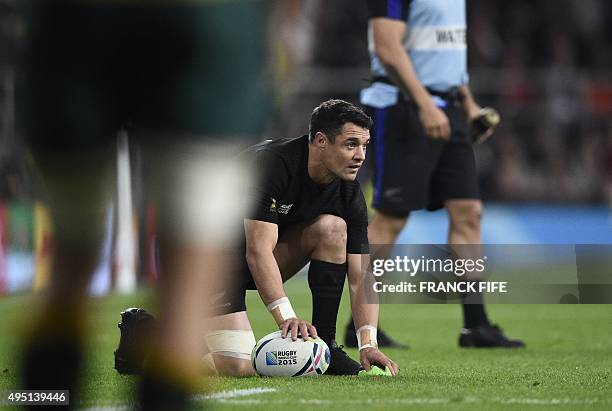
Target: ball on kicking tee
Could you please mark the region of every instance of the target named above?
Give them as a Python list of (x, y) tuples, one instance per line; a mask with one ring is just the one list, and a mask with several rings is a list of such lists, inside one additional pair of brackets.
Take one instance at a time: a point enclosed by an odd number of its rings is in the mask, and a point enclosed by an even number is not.
[(286, 338), (281, 338), (281, 331), (275, 331), (265, 336), (259, 340), (253, 349), (251, 357), (253, 367), (260, 376), (315, 376), (323, 374), (328, 368), (330, 360), (330, 352), (326, 343), (319, 338), (312, 338), (292, 340), (290, 336)]

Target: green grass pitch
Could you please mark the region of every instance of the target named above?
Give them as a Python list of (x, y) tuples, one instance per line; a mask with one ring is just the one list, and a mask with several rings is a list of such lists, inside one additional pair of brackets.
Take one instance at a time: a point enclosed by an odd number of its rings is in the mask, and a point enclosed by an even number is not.
[[(360, 409), (538, 410), (542, 409), (593, 410), (612, 410), (612, 305), (490, 305), (488, 310), (492, 319), (502, 325), (509, 335), (526, 340), (528, 348), (519, 350), (469, 350), (457, 348), (457, 339), (461, 321), (460, 307), (456, 305), (386, 305), (381, 307), (383, 327), (400, 340), (410, 344), (411, 350), (385, 350), (401, 367), (400, 375), (394, 379), (382, 377), (364, 378), (353, 377), (287, 378), (214, 378), (210, 381), (209, 398), (200, 398), (200, 405), (221, 409), (256, 410), (285, 409), (290, 406), (346, 410), (352, 407), (365, 407)], [(120, 311), (129, 306), (150, 306), (146, 291), (132, 296), (111, 296), (93, 300), (90, 310), (92, 321), (83, 401), (78, 407), (98, 409), (127, 409), (133, 400), (134, 378), (118, 375), (113, 368), (113, 353), (119, 337), (117, 326)], [(31, 297), (12, 296), (0, 298), (0, 391), (17, 387), (17, 357), (19, 329), (29, 311)], [(263, 306), (257, 294), (253, 292), (248, 297), (249, 314), (257, 339), (274, 330), (273, 321)], [(308, 317), (310, 313), (310, 294), (305, 279), (298, 277), (287, 284), (286, 289), (298, 314)], [(341, 341), (348, 314), (348, 299), (345, 293), (341, 309), (339, 335)], [(356, 350), (347, 350), (352, 356), (357, 357)]]

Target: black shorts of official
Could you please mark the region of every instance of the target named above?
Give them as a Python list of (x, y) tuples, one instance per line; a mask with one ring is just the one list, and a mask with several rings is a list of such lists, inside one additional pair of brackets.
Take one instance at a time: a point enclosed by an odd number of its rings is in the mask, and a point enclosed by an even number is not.
[(452, 199), (479, 199), (479, 194), (474, 153), (469, 137), (467, 122), (462, 111), (451, 102), (443, 109), (449, 119), (451, 130), (451, 137), (449, 141), (431, 139), (426, 136), (420, 122), (418, 110), (415, 104), (401, 97), (396, 105), (380, 109), (366, 107), (366, 111), (374, 120), (372, 139), (368, 155), (374, 162), (374, 188), (373, 207), (380, 212), (396, 216), (406, 216), (413, 210), (423, 209), (434, 210), (444, 207), (444, 201)]

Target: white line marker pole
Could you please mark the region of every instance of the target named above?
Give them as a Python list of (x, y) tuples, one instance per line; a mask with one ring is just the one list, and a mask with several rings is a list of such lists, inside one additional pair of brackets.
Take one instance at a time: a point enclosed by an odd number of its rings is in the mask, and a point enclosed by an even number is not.
[(123, 129), (118, 132), (117, 161), (117, 221), (116, 258), (116, 290), (120, 293), (125, 294), (132, 293), (136, 287), (135, 258), (135, 253), (136, 247), (133, 226), (133, 215), (131, 181), (129, 149), (127, 132)]

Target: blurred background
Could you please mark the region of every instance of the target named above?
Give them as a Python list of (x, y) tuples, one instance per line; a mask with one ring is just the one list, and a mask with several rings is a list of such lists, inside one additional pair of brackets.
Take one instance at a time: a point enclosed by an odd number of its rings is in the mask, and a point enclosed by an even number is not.
[[(612, 3), (606, 0), (467, 0), (469, 65), (472, 91), (480, 105), (496, 107), (503, 119), (493, 138), (476, 148), (482, 194), (485, 203), (484, 240), (488, 243), (612, 243), (610, 208), (612, 201), (612, 16)], [(367, 10), (365, 0), (279, 0), (269, 25), (269, 76), (270, 110), (264, 134), (251, 139), (297, 137), (306, 133), (311, 109), (327, 98), (341, 98), (358, 103), (359, 90), (368, 84), (369, 66), (366, 43)], [(36, 197), (37, 176), (15, 120), (19, 113), (21, 47), (26, 29), (16, 7), (19, 0), (0, 0), (0, 295), (43, 287), (48, 265), (48, 251), (52, 244), (52, 232), (42, 199)], [(131, 172), (118, 172), (118, 185), (131, 192), (126, 218), (125, 201), (109, 204), (107, 243), (92, 292), (102, 295), (113, 288), (118, 271), (138, 277), (140, 283), (155, 279), (154, 249), (155, 235), (151, 207), (141, 195), (138, 155), (123, 144), (118, 145), (118, 155)], [(399, 242), (415, 243), (445, 243), (446, 218), (443, 212), (418, 214)], [(367, 187), (369, 170), (365, 169), (361, 179)]]

